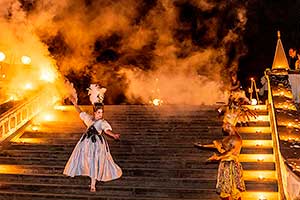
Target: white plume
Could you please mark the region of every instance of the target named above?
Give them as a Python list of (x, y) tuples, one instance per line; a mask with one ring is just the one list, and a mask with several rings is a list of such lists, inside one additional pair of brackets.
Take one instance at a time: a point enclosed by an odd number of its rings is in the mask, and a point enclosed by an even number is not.
[(91, 103), (93, 104), (98, 102), (99, 103), (103, 103), (104, 97), (104, 93), (105, 93), (107, 89), (106, 88), (102, 88), (97, 84), (90, 84), (90, 87), (88, 89), (88, 95), (90, 95), (89, 100), (90, 98)]

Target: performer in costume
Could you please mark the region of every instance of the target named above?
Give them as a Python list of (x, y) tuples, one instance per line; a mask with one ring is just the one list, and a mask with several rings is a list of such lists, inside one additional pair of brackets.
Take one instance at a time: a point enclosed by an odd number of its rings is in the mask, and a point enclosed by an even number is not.
[(82, 176), (89, 176), (91, 179), (90, 191), (95, 193), (96, 189), (96, 181), (102, 181), (104, 182), (116, 179), (121, 177), (122, 173), (121, 169), (114, 161), (110, 153), (108, 143), (103, 135), (106, 134), (112, 137), (117, 140), (120, 136), (120, 134), (114, 133), (110, 125), (107, 121), (103, 119), (103, 111), (104, 111), (102, 102), (104, 98), (105, 88), (100, 88), (98, 85), (92, 84), (89, 90), (90, 98), (93, 104), (94, 116), (88, 114), (82, 111), (78, 105), (76, 100), (74, 97), (70, 97), (71, 102), (74, 104), (76, 110), (80, 113), (80, 117), (88, 128), (82, 136), (76, 145), (65, 167), (63, 174), (72, 177), (81, 175)]
[(240, 136), (234, 127), (229, 123), (223, 124), (223, 127), (229, 134), (229, 136), (227, 136), (221, 140), (217, 140), (213, 141), (213, 144), (207, 144), (203, 145), (199, 144), (196, 144), (197, 147), (208, 148), (215, 148), (219, 151), (219, 155), (215, 154), (208, 159), (210, 161), (220, 161), (217, 179), (216, 190), (219, 195), (221, 200), (241, 200), (241, 192), (245, 191), (245, 185), (243, 177), (243, 171), (242, 166), (239, 161), (239, 155), (241, 150), (242, 144), (242, 140)]

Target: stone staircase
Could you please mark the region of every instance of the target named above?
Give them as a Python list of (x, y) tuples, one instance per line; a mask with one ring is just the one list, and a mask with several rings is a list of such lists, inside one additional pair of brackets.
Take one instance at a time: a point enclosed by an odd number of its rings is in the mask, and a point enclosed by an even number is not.
[[(213, 140), (222, 138), (221, 127), (221, 121), (218, 117), (214, 107), (194, 106), (162, 106), (158, 107), (137, 105), (133, 106), (105, 106), (105, 117), (111, 124), (114, 131), (121, 133), (121, 141), (115, 141), (108, 138), (111, 151), (114, 159), (123, 170), (123, 178), (105, 183), (97, 183), (97, 193), (89, 192), (89, 179), (85, 177), (78, 177), (72, 178), (63, 176), (62, 171), (74, 147), (85, 128), (72, 107), (60, 107), (47, 111), (39, 116), (0, 151), (0, 199), (20, 199), (24, 200), (31, 199), (47, 200), (60, 199), (77, 199), (138, 200), (215, 200), (219, 198), (215, 191), (216, 178), (218, 163), (206, 161), (212, 152), (207, 150), (197, 149), (192, 144), (196, 142), (209, 143)], [(260, 110), (262, 121), (249, 123), (251, 127), (243, 127), (239, 128), (244, 141), (244, 146), (242, 150), (241, 159), (245, 172), (247, 192), (243, 193), (243, 199), (253, 199), (270, 200), (277, 199), (277, 184), (270, 129), (266, 110)]]

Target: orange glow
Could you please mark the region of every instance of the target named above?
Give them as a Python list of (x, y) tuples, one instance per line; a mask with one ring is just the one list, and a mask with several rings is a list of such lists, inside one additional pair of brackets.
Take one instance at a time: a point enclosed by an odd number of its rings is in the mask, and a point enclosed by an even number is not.
[(41, 70), (40, 79), (41, 80), (48, 82), (54, 82), (56, 78), (56, 76), (54, 72), (52, 70), (44, 68), (44, 69)]
[(0, 62), (4, 61), (5, 60), (6, 56), (3, 52), (0, 52)]
[(24, 173), (24, 169), (22, 169), (22, 167), (17, 165), (13, 165), (3, 164), (1, 165), (0, 166), (0, 174), (8, 174), (6, 173), (13, 174), (19, 174)]
[(39, 126), (35, 125), (32, 125), (31, 128), (33, 131), (38, 131), (39, 130)]
[(272, 154), (240, 154), (240, 159), (238, 159), (242, 162), (274, 162), (274, 155)]
[(257, 191), (255, 192), (243, 192), (242, 195), (242, 199), (261, 200), (279, 200), (278, 193), (276, 192), (267, 192)]
[(48, 121), (49, 122), (54, 120), (55, 119), (54, 114), (49, 112), (44, 112), (46, 113), (42, 113), (39, 118), (41, 121)]
[(243, 173), (245, 180), (252, 180), (257, 181), (258, 179), (262, 181), (273, 181), (277, 180), (276, 171), (274, 170), (244, 170), (244, 173)]
[(153, 99), (151, 103), (156, 106), (157, 106), (161, 105), (163, 101), (157, 98)]
[(28, 56), (23, 56), (22, 55), (21, 60), (22, 63), (27, 65), (31, 63), (31, 58)]
[(251, 105), (257, 105), (257, 103), (258, 103), (256, 99), (251, 99)]
[(241, 133), (271, 133), (270, 127), (237, 127), (238, 132)]
[(269, 148), (273, 146), (273, 144), (272, 140), (243, 140), (243, 147), (256, 147)]
[(30, 90), (34, 88), (33, 87), (32, 83), (26, 83), (24, 86), (25, 91), (26, 90)]
[(11, 95), (9, 98), (10, 101), (14, 101), (18, 100), (17, 96), (15, 95)]

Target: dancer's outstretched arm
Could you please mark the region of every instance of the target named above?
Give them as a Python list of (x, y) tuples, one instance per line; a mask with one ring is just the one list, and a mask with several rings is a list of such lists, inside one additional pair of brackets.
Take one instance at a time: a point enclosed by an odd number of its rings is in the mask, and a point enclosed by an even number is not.
[(109, 130), (104, 131), (106, 134), (112, 137), (116, 140), (120, 139), (120, 134), (119, 133), (115, 133), (108, 129)]
[(78, 105), (74, 97), (69, 97), (70, 100), (73, 104), (77, 112), (79, 113), (83, 112), (79, 106)]

